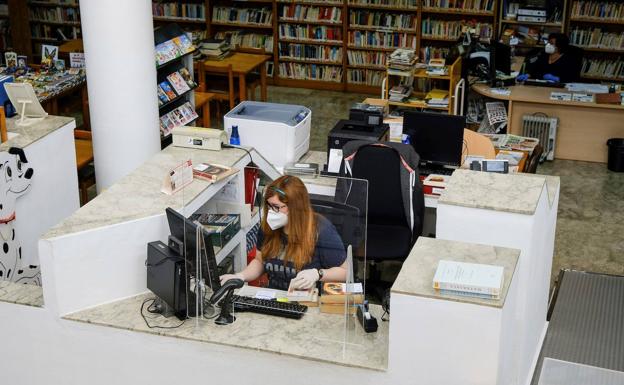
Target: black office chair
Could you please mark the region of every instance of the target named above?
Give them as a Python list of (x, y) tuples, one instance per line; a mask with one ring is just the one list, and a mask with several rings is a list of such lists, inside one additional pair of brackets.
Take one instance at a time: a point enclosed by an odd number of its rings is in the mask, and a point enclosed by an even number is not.
[[(404, 262), (417, 238), (421, 234), (424, 214), (424, 197), (421, 184), (418, 179), (417, 162), (418, 156), (410, 145), (400, 145), (403, 151), (410, 153), (412, 159), (416, 159), (416, 164), (411, 166), (415, 171), (415, 184), (412, 191), (412, 202), (404, 202), (403, 189), (405, 185), (404, 176), (401, 172), (401, 168), (405, 166), (401, 157), (395, 148), (387, 146), (383, 143), (371, 143), (359, 147), (352, 160), (351, 175), (344, 175), (355, 178), (368, 180), (368, 200), (366, 250), (366, 260), (375, 262), (368, 280), (375, 286), (387, 287), (393, 283), (394, 279), (387, 282), (380, 282), (381, 274), (376, 265), (381, 262), (392, 261)], [(412, 208), (414, 224), (410, 229), (410, 222), (409, 212), (406, 207)], [(345, 199), (347, 203), (354, 199), (362, 198), (350, 196)], [(337, 195), (346, 193), (344, 191), (337, 191)]]

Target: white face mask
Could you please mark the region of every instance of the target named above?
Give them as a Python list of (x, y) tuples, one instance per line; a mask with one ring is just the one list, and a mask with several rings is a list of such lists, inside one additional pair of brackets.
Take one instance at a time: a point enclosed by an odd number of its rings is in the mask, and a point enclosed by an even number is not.
[(551, 54), (555, 53), (556, 49), (556, 47), (550, 43), (547, 43), (545, 47), (545, 51), (547, 54)]
[(269, 210), (267, 216), (267, 223), (272, 230), (276, 230), (285, 226), (288, 222), (288, 215), (281, 212), (275, 212), (271, 210)]

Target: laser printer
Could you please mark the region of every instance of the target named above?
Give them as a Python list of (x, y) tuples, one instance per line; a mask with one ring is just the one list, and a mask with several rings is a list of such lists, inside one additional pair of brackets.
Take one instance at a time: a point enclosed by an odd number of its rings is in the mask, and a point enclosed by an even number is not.
[(297, 105), (249, 101), (243, 101), (235, 107), (224, 116), (224, 128), (231, 133), (232, 126), (237, 126), (241, 145), (254, 147), (260, 154), (277, 168), (282, 169), (287, 163), (296, 162), (307, 152), (309, 148), (311, 117), (311, 110), (301, 105)]

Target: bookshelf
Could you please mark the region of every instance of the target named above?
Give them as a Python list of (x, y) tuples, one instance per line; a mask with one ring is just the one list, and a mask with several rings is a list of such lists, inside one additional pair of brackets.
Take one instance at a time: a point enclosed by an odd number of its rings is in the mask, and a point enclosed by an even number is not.
[(417, 0), (347, 0), (348, 17), (347, 32), (346, 89), (350, 91), (369, 92), (378, 92), (385, 76), (385, 68), (387, 55), (397, 48), (418, 48), (419, 19), (419, 5)]
[(68, 40), (81, 38), (80, 17), (80, 12), (78, 0), (51, 0), (49, 1), (30, 1), (27, 3), (31, 45), (29, 56), (40, 58), (41, 54), (41, 44), (59, 45)]
[(279, 85), (301, 87), (338, 90), (343, 89), (345, 53), (344, 46), (344, 25), (345, 11), (343, 2), (332, 0), (301, 1), (293, 0), (277, 0), (276, 5), (276, 16), (277, 44), (274, 59), (277, 64), (275, 83)]
[(156, 46), (155, 64), (157, 68), (157, 83), (160, 125), (161, 143), (163, 148), (171, 143), (171, 130), (177, 126), (183, 126), (191, 123), (198, 118), (195, 112), (194, 91), (197, 85), (193, 78), (193, 53), (197, 50), (190, 40), (186, 38), (185, 31), (175, 23), (156, 27), (154, 31), (154, 38)]
[(624, 1), (588, 1), (570, 0), (570, 8), (567, 27), (570, 38), (570, 43), (578, 46), (584, 49), (582, 76), (586, 81), (611, 81), (624, 82)]

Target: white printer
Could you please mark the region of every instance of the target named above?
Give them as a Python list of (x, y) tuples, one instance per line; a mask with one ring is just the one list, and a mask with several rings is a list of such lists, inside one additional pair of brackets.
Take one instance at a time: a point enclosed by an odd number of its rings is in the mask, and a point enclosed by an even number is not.
[(227, 132), (231, 133), (232, 126), (238, 126), (241, 145), (254, 147), (260, 154), (276, 167), (282, 169), (286, 163), (295, 162), (301, 158), (309, 149), (309, 145), (311, 118), (311, 110), (303, 106), (296, 105), (248, 101), (243, 101), (224, 116), (224, 126)]

